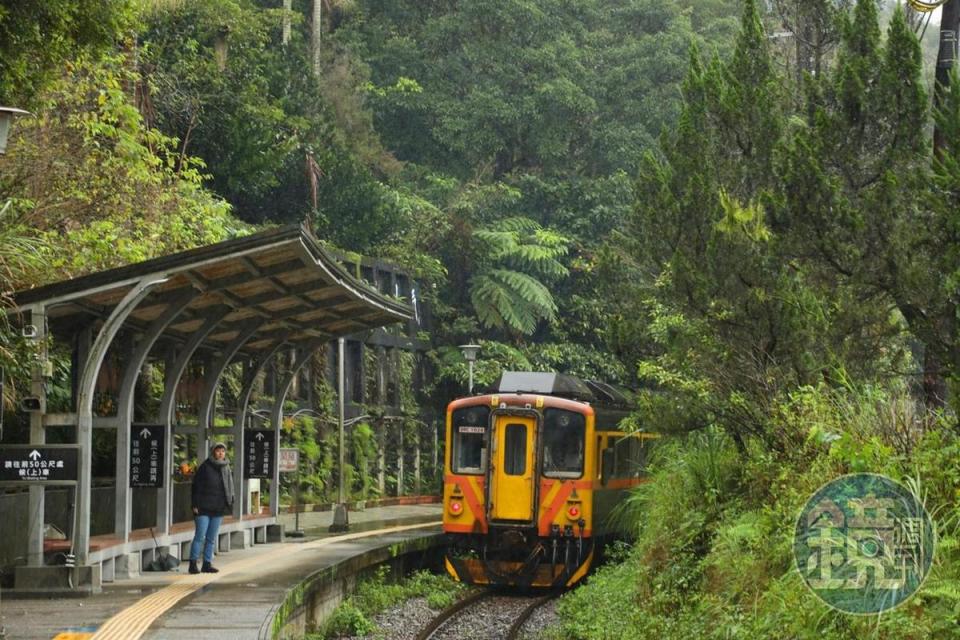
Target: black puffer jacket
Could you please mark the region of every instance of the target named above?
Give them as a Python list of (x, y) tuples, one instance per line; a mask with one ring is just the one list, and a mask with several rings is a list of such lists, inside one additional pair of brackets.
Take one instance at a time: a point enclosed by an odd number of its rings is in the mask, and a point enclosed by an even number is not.
[(199, 466), (192, 482), (192, 497), (191, 506), (199, 511), (199, 515), (216, 516), (226, 515), (233, 507), (228, 503), (220, 469), (208, 459)]

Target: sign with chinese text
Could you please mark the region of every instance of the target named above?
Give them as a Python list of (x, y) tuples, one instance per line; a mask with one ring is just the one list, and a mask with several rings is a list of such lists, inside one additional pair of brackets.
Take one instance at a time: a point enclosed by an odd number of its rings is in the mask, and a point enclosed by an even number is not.
[(295, 448), (281, 448), (279, 451), (279, 471), (283, 473), (297, 472), (299, 463), (299, 450)]
[(909, 598), (918, 590), (929, 572), (934, 554), (935, 536), (933, 524), (921, 501), (908, 488), (882, 475), (860, 473), (840, 477), (821, 487), (807, 502), (796, 523), (794, 542), (794, 553), (798, 569), (807, 586), (828, 605), (843, 612), (857, 614), (875, 614), (895, 607)]
[(164, 486), (165, 466), (165, 429), (163, 425), (143, 424), (132, 424), (130, 438), (130, 472), (129, 487), (134, 488), (159, 488)]
[(78, 480), (78, 445), (5, 445), (0, 448), (0, 483), (13, 483), (72, 484)]
[(274, 445), (275, 432), (270, 429), (245, 429), (244, 434), (244, 478), (272, 478), (275, 458)]

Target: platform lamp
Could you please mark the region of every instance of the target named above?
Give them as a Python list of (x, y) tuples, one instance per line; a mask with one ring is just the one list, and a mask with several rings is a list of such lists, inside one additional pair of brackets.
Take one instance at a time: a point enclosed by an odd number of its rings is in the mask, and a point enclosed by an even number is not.
[(14, 116), (30, 115), (30, 112), (16, 108), (0, 106), (0, 155), (5, 154), (8, 138)]
[(458, 346), (464, 358), (468, 364), (469, 375), (468, 384), (468, 393), (472, 396), (473, 390), (474, 368), (474, 363), (480, 350), (480, 345), (472, 344), (466, 344)]

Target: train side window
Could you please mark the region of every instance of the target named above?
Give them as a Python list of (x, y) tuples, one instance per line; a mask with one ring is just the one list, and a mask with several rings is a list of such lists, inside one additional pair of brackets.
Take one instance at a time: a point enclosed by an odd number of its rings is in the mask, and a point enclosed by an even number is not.
[(577, 478), (583, 475), (586, 419), (584, 415), (574, 412), (548, 408), (544, 413), (544, 423), (542, 432), (543, 450), (543, 476), (553, 478)]
[(642, 442), (639, 437), (632, 435), (620, 439), (616, 446), (614, 476), (620, 478), (627, 478), (638, 477), (642, 472), (644, 465)]
[(452, 417), (452, 449), (451, 464), (453, 473), (462, 474), (480, 474), (484, 472), (486, 448), (486, 435), (490, 409), (484, 406), (454, 410)]
[(527, 444), (527, 427), (523, 424), (511, 423), (506, 426), (506, 431), (504, 437), (504, 473), (508, 475), (521, 476), (526, 472)]

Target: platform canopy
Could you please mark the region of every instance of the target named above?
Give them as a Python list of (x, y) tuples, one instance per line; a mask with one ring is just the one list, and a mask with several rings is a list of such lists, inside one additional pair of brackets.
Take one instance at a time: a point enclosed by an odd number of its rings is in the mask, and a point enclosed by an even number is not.
[[(173, 496), (170, 479), (173, 435), (179, 421), (174, 419), (177, 388), (193, 357), (203, 352), (204, 370), (195, 429), (198, 460), (206, 456), (219, 379), (232, 362), (244, 362), (244, 373), (231, 434), (236, 452), (242, 451), (244, 421), (256, 377), (279, 352), (294, 354), (289, 369), (274, 391), (272, 450), (277, 452), (285, 398), (296, 376), (313, 354), (334, 339), (412, 318), (415, 311), (408, 305), (386, 296), (348, 272), (303, 224), (272, 230), (16, 293), (15, 305), (22, 314), (24, 335), (36, 339), (40, 360), (46, 364), (46, 338), (51, 335), (71, 339), (76, 351), (70, 374), (75, 387), (72, 412), (47, 414), (45, 377), (52, 367), (33, 367), (30, 445), (44, 444), (46, 426), (75, 426), (78, 460), (76, 520), (71, 547), (80, 565), (97, 560), (90, 543), (92, 428), (116, 428), (116, 509), (114, 530), (122, 553), (129, 548), (131, 531), (130, 448), (136, 380), (156, 345), (165, 357), (164, 387), (157, 412), (147, 419), (161, 429), (164, 452), (158, 459), (166, 461), (157, 488), (157, 536), (161, 545), (172, 541)], [(94, 415), (93, 398), (105, 357), (109, 349), (115, 349), (118, 372), (115, 415)], [(36, 568), (43, 564), (43, 487), (31, 488), (28, 530), (28, 563)], [(241, 486), (242, 464), (234, 465), (235, 487)], [(273, 464), (272, 486), (279, 487), (279, 467)], [(233, 514), (239, 520), (243, 506), (236, 500)], [(278, 514), (278, 499), (271, 501), (272, 516)]]
[(212, 317), (220, 319), (215, 330), (206, 336), (199, 348), (219, 350), (232, 343), (243, 331), (256, 327), (239, 352), (252, 356), (282, 342), (292, 346), (323, 338), (333, 338), (409, 319), (414, 311), (407, 305), (383, 295), (345, 270), (305, 226), (291, 226), (272, 230), (16, 293), (15, 304), (23, 312), (38, 304), (43, 306), (49, 323), (60, 326), (99, 317), (107, 318), (135, 287), (147, 285), (150, 290), (124, 320), (125, 329), (144, 329), (173, 308), (180, 309), (175, 320), (163, 329), (163, 337), (185, 342)]

